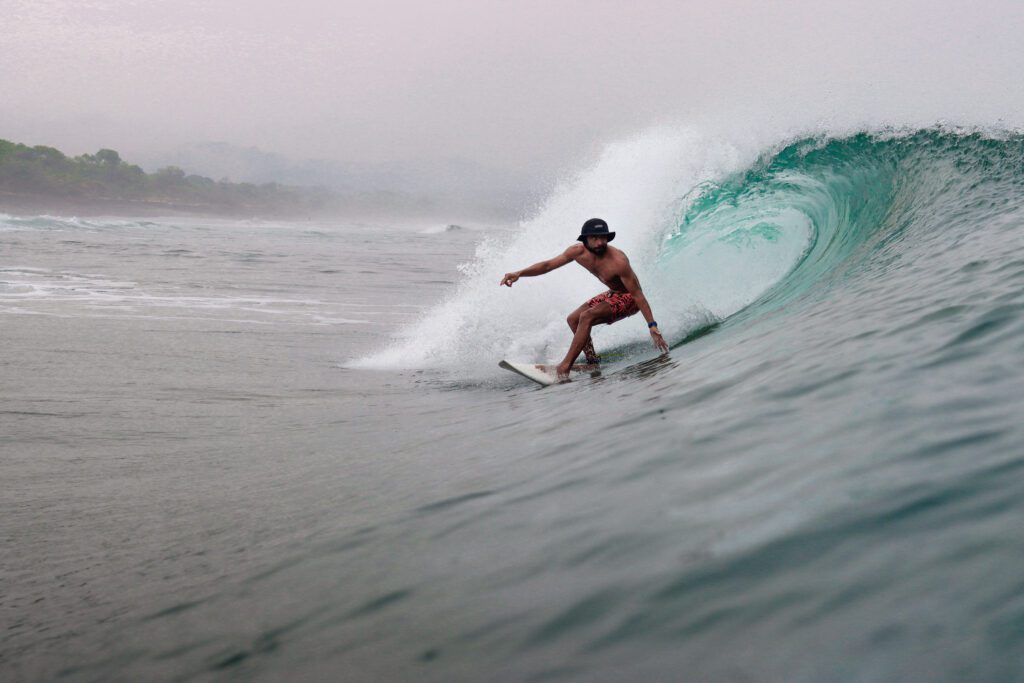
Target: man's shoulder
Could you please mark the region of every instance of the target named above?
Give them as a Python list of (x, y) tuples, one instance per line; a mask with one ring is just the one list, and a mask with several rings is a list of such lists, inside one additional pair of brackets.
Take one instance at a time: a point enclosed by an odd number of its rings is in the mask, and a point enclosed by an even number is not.
[(584, 253), (585, 249), (582, 243), (576, 242), (571, 245), (565, 250), (564, 254), (571, 256), (574, 258), (578, 257)]

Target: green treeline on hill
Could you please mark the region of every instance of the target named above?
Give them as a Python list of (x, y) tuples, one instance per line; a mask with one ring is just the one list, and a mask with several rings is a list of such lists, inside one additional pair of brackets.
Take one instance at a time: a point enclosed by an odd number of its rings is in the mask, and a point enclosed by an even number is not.
[(115, 150), (102, 149), (95, 153), (70, 158), (55, 148), (44, 146), (29, 146), (0, 139), (0, 192), (9, 195), (25, 195), (65, 201), (93, 202), (118, 201), (150, 203), (204, 211), (289, 213), (320, 212), (338, 208), (339, 197), (327, 189), (284, 186), (274, 183), (262, 184), (236, 183), (187, 174), (180, 168), (170, 166), (148, 174), (138, 166), (125, 163)]

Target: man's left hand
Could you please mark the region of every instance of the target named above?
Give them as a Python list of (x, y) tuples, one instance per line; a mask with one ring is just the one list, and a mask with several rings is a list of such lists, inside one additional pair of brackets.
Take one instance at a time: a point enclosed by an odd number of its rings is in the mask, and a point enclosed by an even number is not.
[(655, 327), (650, 329), (652, 340), (656, 348), (665, 353), (669, 352), (669, 347), (667, 343), (664, 339), (659, 330)]

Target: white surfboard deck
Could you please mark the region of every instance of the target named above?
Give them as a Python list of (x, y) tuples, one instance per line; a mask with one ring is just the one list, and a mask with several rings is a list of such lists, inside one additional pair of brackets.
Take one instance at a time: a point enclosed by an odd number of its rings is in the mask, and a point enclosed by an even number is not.
[[(503, 368), (518, 374), (544, 386), (548, 386), (559, 382), (554, 370), (553, 366), (530, 363), (520, 363), (503, 360), (499, 362), (499, 367)], [(576, 372), (591, 372), (597, 369), (596, 365), (577, 364), (572, 366), (571, 371)]]
[(538, 368), (536, 364), (516, 363), (503, 360), (499, 362), (499, 367), (511, 371), (529, 379), (543, 386), (548, 386), (557, 382), (556, 376)]

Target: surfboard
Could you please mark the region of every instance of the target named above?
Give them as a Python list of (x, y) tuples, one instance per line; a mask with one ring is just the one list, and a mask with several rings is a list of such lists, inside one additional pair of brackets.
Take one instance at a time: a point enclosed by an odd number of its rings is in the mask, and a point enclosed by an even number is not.
[[(511, 371), (544, 386), (548, 386), (559, 382), (556, 375), (555, 366), (541, 364), (519, 363), (503, 360), (499, 362), (499, 367)], [(591, 372), (597, 370), (599, 366), (588, 364), (576, 364), (571, 367), (571, 372)]]

